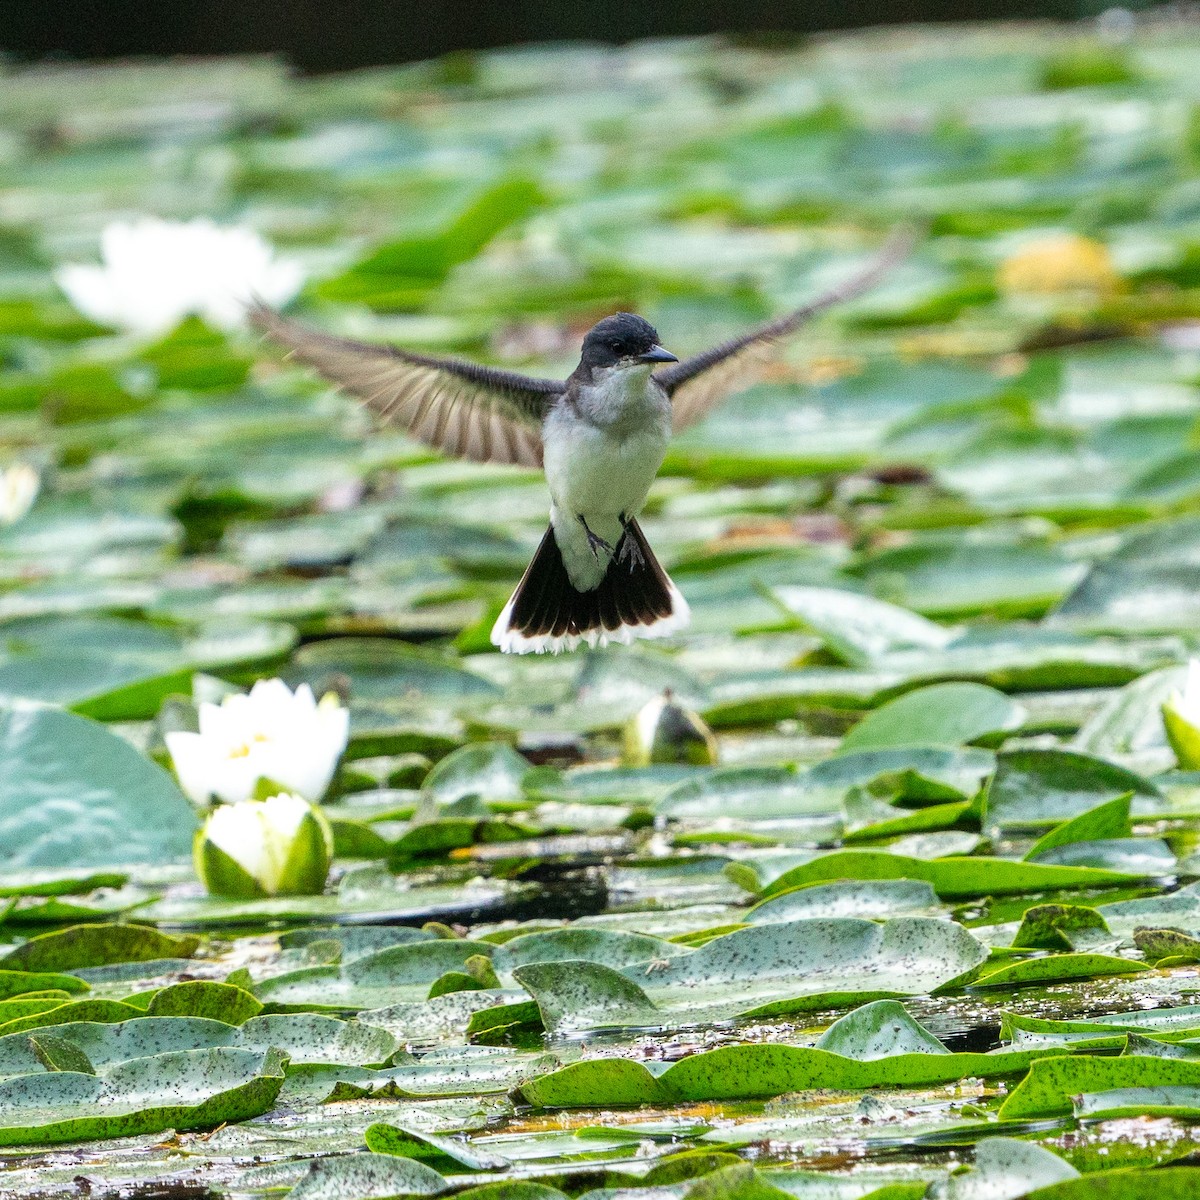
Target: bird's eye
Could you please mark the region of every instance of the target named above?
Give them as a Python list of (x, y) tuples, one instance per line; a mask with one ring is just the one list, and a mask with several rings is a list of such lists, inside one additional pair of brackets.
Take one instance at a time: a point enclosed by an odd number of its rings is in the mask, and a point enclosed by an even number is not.
[(622, 349), (622, 344), (616, 340), (611, 340), (608, 347), (615, 353), (620, 353)]

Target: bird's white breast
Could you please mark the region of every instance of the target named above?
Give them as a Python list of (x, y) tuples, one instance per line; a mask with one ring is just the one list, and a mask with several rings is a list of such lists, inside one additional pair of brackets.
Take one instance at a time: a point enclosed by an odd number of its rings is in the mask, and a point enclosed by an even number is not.
[(620, 517), (638, 515), (665, 454), (670, 435), (670, 403), (660, 387), (650, 379), (648, 369), (628, 368), (611, 370), (590, 387), (579, 389), (576, 405), (561, 403), (548, 416), (543, 433), (545, 473), (553, 501), (552, 518), (557, 540), (572, 582), (583, 591), (598, 585), (607, 567), (607, 557), (593, 553), (578, 518), (582, 513), (593, 533), (616, 546), (623, 532)]

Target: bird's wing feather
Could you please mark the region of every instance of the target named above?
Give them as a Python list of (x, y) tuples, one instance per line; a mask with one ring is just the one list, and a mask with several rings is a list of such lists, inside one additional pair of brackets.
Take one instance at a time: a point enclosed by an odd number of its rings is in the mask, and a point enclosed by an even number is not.
[(252, 321), (271, 338), (289, 348), (295, 357), (358, 398), (383, 422), (401, 425), (411, 436), (447, 454), (478, 461), (538, 467), (542, 465), (541, 423), (548, 409), (565, 389), (565, 384), (459, 360), (416, 354), (393, 347), (353, 341), (320, 333), (286, 319), (262, 304), (252, 310)]
[(760, 378), (762, 370), (775, 356), (777, 343), (825, 309), (865, 292), (907, 255), (914, 238), (908, 231), (892, 235), (882, 251), (865, 270), (800, 307), (706, 351), (656, 372), (654, 377), (671, 396), (674, 432), (678, 432), (699, 422), (728, 397), (750, 386)]

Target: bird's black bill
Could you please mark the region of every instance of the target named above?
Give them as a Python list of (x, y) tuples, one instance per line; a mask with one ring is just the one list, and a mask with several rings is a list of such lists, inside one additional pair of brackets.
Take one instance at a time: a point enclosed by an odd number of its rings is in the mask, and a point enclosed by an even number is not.
[(655, 345), (648, 351), (639, 356), (639, 361), (643, 363), (658, 363), (679, 362), (678, 358), (660, 345)]

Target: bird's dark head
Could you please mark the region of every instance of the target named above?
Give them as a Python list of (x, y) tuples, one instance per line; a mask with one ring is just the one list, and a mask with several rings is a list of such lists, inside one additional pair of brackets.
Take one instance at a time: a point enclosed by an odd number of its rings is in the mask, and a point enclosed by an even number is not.
[(652, 325), (642, 317), (627, 313), (617, 313), (598, 322), (585, 336), (582, 349), (581, 366), (594, 369), (621, 366), (651, 366), (660, 363), (677, 361), (676, 357), (664, 349), (659, 343), (658, 334)]

